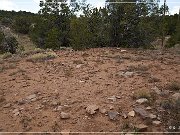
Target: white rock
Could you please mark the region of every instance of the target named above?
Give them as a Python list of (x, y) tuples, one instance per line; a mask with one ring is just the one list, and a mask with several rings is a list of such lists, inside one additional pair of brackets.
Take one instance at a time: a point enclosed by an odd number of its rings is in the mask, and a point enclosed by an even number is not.
[(100, 108), (96, 105), (90, 105), (86, 108), (86, 112), (92, 115), (93, 114), (97, 113), (95, 112)]
[(147, 109), (145, 110), (149, 110), (153, 109), (149, 106), (145, 108)]
[(153, 114), (149, 114), (149, 116), (152, 120), (153, 119), (157, 118), (157, 116)]
[(149, 101), (145, 98), (141, 98), (141, 99), (136, 100), (137, 103), (142, 104), (147, 102)]
[(83, 64), (80, 64), (76, 66), (77, 69), (81, 67)]
[(153, 121), (152, 123), (155, 125), (160, 125), (162, 123), (159, 121)]
[(135, 116), (135, 112), (133, 111), (132, 111), (128, 113), (129, 116), (134, 117)]
[(69, 113), (61, 112), (60, 117), (63, 119), (69, 119), (70, 118), (70, 114)]

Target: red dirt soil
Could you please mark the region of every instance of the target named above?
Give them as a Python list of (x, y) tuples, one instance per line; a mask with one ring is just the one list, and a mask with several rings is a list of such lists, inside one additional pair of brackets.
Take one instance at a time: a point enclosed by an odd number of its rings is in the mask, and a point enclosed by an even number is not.
[[(121, 114), (124, 113), (126, 114), (131, 111), (137, 106), (146, 107), (150, 105), (139, 105), (133, 97), (134, 93), (138, 93), (140, 91), (152, 92), (152, 88), (156, 86), (163, 90), (171, 81), (179, 81), (180, 77), (180, 53), (175, 53), (175, 51), (167, 51), (163, 52), (156, 50), (142, 50), (128, 49), (124, 52), (116, 48), (100, 48), (83, 51), (71, 52), (67, 50), (57, 51), (58, 58), (35, 63), (26, 61), (27, 58), (18, 57), (6, 59), (0, 62), (0, 66), (5, 69), (0, 72), (0, 132), (59, 132), (63, 131), (78, 132), (111, 132), (134, 131), (132, 127), (138, 124), (144, 124), (148, 125), (147, 132), (167, 131), (167, 126), (162, 122), (159, 126), (153, 125), (150, 121), (142, 119), (137, 113), (134, 117), (123, 118)], [(158, 116), (162, 114), (158, 109), (159, 102), (163, 99), (169, 97), (174, 93), (170, 91), (167, 97), (162, 97), (157, 95), (158, 97), (151, 106), (152, 110), (148, 111)], [(119, 113), (116, 120), (110, 120), (107, 113), (104, 114), (99, 111), (106, 108), (106, 111), (115, 111)], [(96, 105), (100, 108), (92, 115), (87, 113), (85, 108), (89, 105)], [(133, 71), (133, 76), (124, 76), (118, 74), (121, 72), (125, 72), (128, 71)], [(63, 112), (70, 114), (70, 118), (66, 119), (61, 119), (60, 113)], [(108, 98), (114, 96), (119, 97), (114, 101), (108, 99)], [(159, 81), (149, 81), (153, 78), (157, 78)], [(35, 94), (30, 100), (27, 100), (28, 96), (32, 96)]]

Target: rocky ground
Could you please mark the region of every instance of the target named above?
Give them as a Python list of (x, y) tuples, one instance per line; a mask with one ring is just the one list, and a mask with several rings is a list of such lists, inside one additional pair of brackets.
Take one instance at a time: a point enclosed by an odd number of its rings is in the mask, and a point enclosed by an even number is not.
[(104, 48), (100, 49), (92, 49), (85, 51), (78, 51), (76, 52), (69, 50), (56, 51), (57, 57), (54, 59), (44, 59), (41, 61), (29, 61), (28, 59), (33, 54), (23, 55), (17, 55), (0, 60), (0, 130), (2, 132), (68, 132), (96, 132), (155, 132), (180, 131), (180, 129), (178, 121), (180, 114), (171, 111), (172, 109), (177, 110), (179, 109), (178, 105), (180, 96), (179, 90), (180, 78), (180, 51), (176, 50), (161, 51), (155, 50), (143, 50), (112, 48)]

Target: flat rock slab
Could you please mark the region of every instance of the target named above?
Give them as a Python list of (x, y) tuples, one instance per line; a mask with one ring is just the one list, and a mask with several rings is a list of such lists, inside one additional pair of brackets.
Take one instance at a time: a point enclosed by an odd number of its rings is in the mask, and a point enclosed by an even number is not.
[(149, 118), (149, 113), (144, 109), (140, 107), (135, 107), (134, 110), (136, 113), (140, 115), (143, 119), (148, 118)]
[(144, 124), (137, 124), (139, 125), (135, 125), (135, 128), (139, 131), (143, 132), (147, 130), (148, 126)]
[(110, 120), (116, 120), (119, 114), (118, 112), (109, 111), (108, 114)]

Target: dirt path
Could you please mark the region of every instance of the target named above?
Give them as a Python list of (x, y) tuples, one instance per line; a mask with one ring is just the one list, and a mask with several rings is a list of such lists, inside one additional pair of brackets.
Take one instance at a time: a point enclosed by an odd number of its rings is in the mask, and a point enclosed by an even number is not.
[[(59, 57), (55, 59), (39, 63), (26, 62), (26, 58), (11, 58), (0, 62), (0, 66), (5, 68), (0, 73), (0, 131), (3, 132), (27, 131), (52, 132), (69, 131), (74, 132), (112, 132), (135, 131), (135, 129), (144, 130), (149, 132), (162, 131), (167, 131), (168, 127), (161, 117), (162, 112), (160, 104), (162, 100), (170, 98), (175, 92), (165, 88), (169, 83), (180, 80), (180, 60), (179, 53), (173, 53), (168, 51), (163, 54), (158, 51), (128, 50), (126, 51), (111, 48), (106, 48), (102, 49), (92, 49), (82, 52), (78, 52), (60, 51), (56, 52)], [(137, 107), (140, 107), (146, 113), (157, 116), (154, 118), (144, 118), (143, 114), (138, 114)], [(136, 100), (143, 97), (149, 102), (140, 104)], [(29, 42), (28, 38), (21, 42), (23, 43)], [(154, 123), (155, 120), (162, 123)], [(148, 127), (142, 127), (143, 124)], [(90, 110), (87, 109), (88, 105)]]

